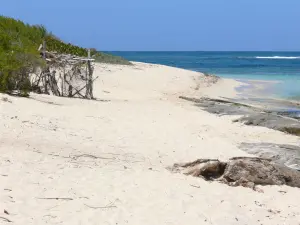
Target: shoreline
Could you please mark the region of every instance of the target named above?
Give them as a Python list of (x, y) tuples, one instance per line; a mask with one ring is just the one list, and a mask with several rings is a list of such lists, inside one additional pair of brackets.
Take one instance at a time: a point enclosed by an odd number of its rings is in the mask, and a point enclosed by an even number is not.
[[(265, 224), (286, 223), (292, 225), (298, 225), (300, 213), (296, 196), (300, 194), (300, 189), (282, 185), (258, 186), (265, 193), (260, 193), (244, 187), (232, 187), (216, 182), (209, 182), (199, 178), (172, 173), (165, 168), (175, 163), (188, 162), (201, 158), (218, 159), (225, 162), (234, 157), (253, 157), (259, 153), (248, 150), (255, 144), (270, 143), (284, 153), (286, 145), (299, 146), (299, 137), (263, 127), (251, 126), (232, 122), (233, 116), (212, 114), (178, 97), (187, 96), (198, 98), (238, 98), (235, 88), (242, 83), (228, 79), (222, 79), (216, 82), (216, 78), (196, 72), (159, 65), (140, 63), (134, 63), (133, 67), (103, 64), (96, 64), (94, 74), (99, 77), (94, 85), (94, 94), (98, 101), (32, 94), (29, 99), (0, 94), (0, 151), (2, 160), (0, 182), (0, 217), (5, 217), (17, 224), (55, 224), (63, 222), (64, 224), (85, 223), (148, 225), (155, 224), (210, 224), (256, 224), (258, 220)], [(222, 213), (216, 214), (216, 207)], [(5, 215), (4, 210), (10, 213)]]
[[(245, 79), (247, 80), (239, 79), (232, 79), (242, 83), (235, 88), (237, 92), (237, 96), (239, 96), (234, 99), (237, 101), (244, 101), (244, 103), (252, 105), (258, 107), (263, 107), (268, 109), (272, 111), (281, 111), (285, 112), (292, 111), (299, 111), (300, 115), (300, 100), (290, 99), (273, 95), (273, 96), (269, 94), (271, 93), (270, 89), (272, 89), (274, 84), (282, 83), (280, 82), (282, 81), (254, 80)], [(267, 95), (270, 95), (268, 98)]]
[(154, 63), (147, 63), (139, 61), (129, 61), (132, 63), (148, 64), (150, 65), (163, 66), (171, 68), (177, 68), (175, 69), (190, 71), (195, 73), (206, 74), (218, 77), (224, 80), (232, 81), (240, 83), (234, 88), (238, 90), (237, 91), (236, 95), (242, 94), (241, 98), (242, 97), (246, 97), (247, 93), (238, 93), (244, 91), (244, 88), (249, 90), (249, 92), (255, 91), (254, 92), (253, 96), (260, 98), (266, 94), (273, 96), (265, 99), (272, 99), (289, 102), (293, 103), (297, 103), (300, 102), (300, 99), (292, 99), (285, 97), (279, 96), (269, 91), (264, 92), (260, 92), (260, 91), (264, 91), (267, 89), (272, 89), (272, 85), (275, 85), (283, 82), (283, 80), (266, 80), (260, 79), (238, 78), (230, 78), (219, 75), (207, 73), (202, 73), (204, 72), (189, 69), (185, 69), (180, 67), (175, 67), (162, 64)]
[(290, 82), (292, 81), (279, 80), (273, 79), (275, 80), (264, 80), (250, 79), (236, 78), (232, 78), (244, 83), (245, 83), (245, 87), (240, 88), (243, 90), (243, 88), (244, 88), (246, 92), (248, 87), (249, 90), (247, 94), (251, 96), (251, 91), (254, 91), (255, 95), (261, 96), (265, 96), (266, 95), (273, 99), (278, 99), (282, 100), (300, 102), (299, 93), (295, 92), (295, 87), (291, 87), (293, 91), (290, 91), (288, 86), (286, 82)]

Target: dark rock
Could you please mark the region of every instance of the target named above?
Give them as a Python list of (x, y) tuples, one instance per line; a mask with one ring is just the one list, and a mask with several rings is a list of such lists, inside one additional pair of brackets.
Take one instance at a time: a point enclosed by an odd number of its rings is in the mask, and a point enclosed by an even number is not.
[(279, 164), (287, 166), (293, 169), (300, 170), (300, 146), (269, 143), (241, 143), (239, 147), (242, 150), (247, 152), (248, 153), (256, 155), (263, 158), (267, 158)]
[(300, 117), (300, 110), (289, 110), (285, 111), (278, 111), (277, 114), (282, 116), (289, 117), (296, 119), (298, 119), (299, 121)]
[(268, 159), (244, 157), (231, 158), (228, 162), (223, 162), (214, 159), (210, 160), (206, 159), (200, 159), (193, 162), (182, 164), (176, 164), (169, 169), (174, 172), (181, 172), (185, 174), (203, 178), (207, 180), (219, 181), (227, 184), (231, 186), (239, 186), (248, 187), (256, 190), (256, 185), (286, 185), (300, 188), (300, 172), (289, 168), (285, 166), (277, 164)]
[(250, 106), (250, 105), (240, 103), (236, 101), (230, 100), (217, 99), (207, 98), (200, 98), (200, 99), (181, 96), (179, 98), (189, 101), (194, 102), (196, 106), (200, 107), (204, 110), (210, 113), (221, 115), (241, 115), (242, 117), (233, 121), (234, 122), (240, 122), (246, 125), (267, 127), (268, 128), (284, 132), (290, 134), (300, 136), (300, 122), (299, 118), (294, 118), (293, 114), (286, 113), (278, 111), (274, 111), (270, 110), (267, 111), (260, 108)]
[(287, 167), (276, 164), (268, 160), (260, 158), (241, 158), (239, 159), (233, 159), (229, 161), (225, 170), (223, 177), (228, 183), (237, 182), (242, 182), (253, 183), (256, 185), (286, 185), (300, 188), (300, 173)]
[(220, 99), (206, 98), (199, 98), (201, 99), (195, 98), (191, 98), (183, 96), (180, 96), (179, 98), (196, 103), (195, 106), (201, 107), (204, 110), (211, 113), (221, 115), (243, 115), (251, 113), (252, 114), (255, 110), (255, 108), (253, 108), (245, 104), (239, 103), (237, 102)]
[(279, 129), (280, 131), (290, 134), (298, 136), (300, 136), (300, 128), (298, 127), (283, 127)]
[(237, 120), (235, 121), (240, 122), (241, 122), (247, 125), (260, 126), (266, 127), (268, 128), (277, 130), (291, 134), (300, 136), (300, 121), (296, 119), (285, 117), (271, 113), (258, 113), (260, 114), (255, 114), (247, 116), (244, 116)]

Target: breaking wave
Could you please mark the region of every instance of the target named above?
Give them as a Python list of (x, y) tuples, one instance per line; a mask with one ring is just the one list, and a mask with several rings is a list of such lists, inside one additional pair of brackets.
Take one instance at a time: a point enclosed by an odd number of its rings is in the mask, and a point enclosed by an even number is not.
[(300, 56), (257, 56), (254, 58), (259, 59), (300, 59)]

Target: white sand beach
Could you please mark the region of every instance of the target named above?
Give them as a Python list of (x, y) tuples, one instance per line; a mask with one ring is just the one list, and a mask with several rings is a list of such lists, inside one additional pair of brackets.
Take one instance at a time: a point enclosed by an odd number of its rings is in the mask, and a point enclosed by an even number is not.
[(221, 183), (209, 182), (199, 178), (172, 173), (165, 168), (175, 163), (192, 161), (198, 158), (215, 158), (226, 160), (234, 156), (250, 156), (238, 148), (240, 142), (267, 142), (299, 145), (299, 137), (285, 134), (281, 132), (261, 127), (254, 127), (232, 122), (232, 116), (219, 117), (204, 111), (190, 102), (177, 98), (181, 95), (198, 98), (202, 96), (218, 97), (233, 97), (237, 94), (234, 88), (241, 84), (235, 80), (223, 79), (214, 84), (209, 78), (200, 73), (165, 66), (140, 63), (134, 63), (134, 66), (121, 66), (101, 64), (96, 64), (94, 76), (100, 76), (95, 82), (94, 90), (96, 101), (32, 94), (30, 98), (19, 98), (0, 94), (0, 224), (40, 225), (45, 224), (56, 224), (85, 225), (90, 224), (113, 225), (179, 225), (183, 224), (194, 225), (247, 225), (300, 225), (300, 208), (299, 203), (300, 189), (286, 186), (262, 186), (263, 193), (256, 192), (249, 188), (239, 187), (231, 187)]

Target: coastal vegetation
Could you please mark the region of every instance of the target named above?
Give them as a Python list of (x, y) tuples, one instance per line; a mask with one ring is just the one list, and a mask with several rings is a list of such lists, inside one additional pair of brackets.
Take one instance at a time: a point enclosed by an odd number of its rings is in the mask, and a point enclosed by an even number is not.
[[(42, 25), (31, 25), (27, 24), (22, 21), (0, 15), (0, 92), (8, 93), (12, 93), (13, 90), (19, 90), (21, 96), (27, 96), (31, 88), (29, 78), (29, 74), (34, 72), (38, 68), (42, 68), (46, 66), (46, 62), (42, 59), (38, 50), (39, 46), (45, 41), (47, 51), (50, 51), (65, 54), (69, 54), (77, 56), (85, 57), (89, 54), (87, 49), (64, 42), (52, 34)], [(129, 65), (132, 63), (120, 57), (111, 55), (97, 51), (96, 49), (91, 49), (91, 56), (94, 58), (96, 62)]]

